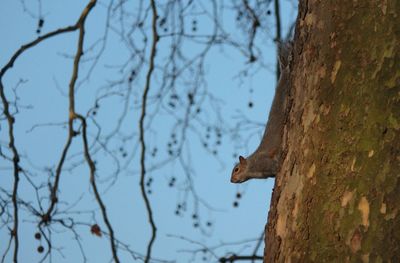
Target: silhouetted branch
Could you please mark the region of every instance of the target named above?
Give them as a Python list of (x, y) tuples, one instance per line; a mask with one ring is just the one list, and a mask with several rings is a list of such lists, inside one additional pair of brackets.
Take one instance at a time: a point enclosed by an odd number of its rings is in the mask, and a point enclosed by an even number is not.
[(76, 117), (75, 108), (75, 84), (78, 77), (79, 67), (79, 63), (83, 53), (84, 28), (84, 24), (87, 16), (95, 5), (97, 1), (95, 0), (91, 0), (82, 12), (80, 17), (77, 22), (74, 28), (79, 30), (78, 46), (74, 61), (72, 74), (69, 86), (69, 106), (68, 129), (68, 134), (67, 141), (63, 149), (60, 160), (57, 166), (54, 184), (51, 188), (50, 199), (50, 204), (47, 212), (43, 215), (41, 223), (48, 224), (51, 220), (51, 215), (54, 209), (57, 202), (58, 202), (57, 193), (62, 170), (68, 151), (73, 139), (77, 134), (73, 127), (73, 122)]
[(252, 23), (250, 31), (249, 42), (249, 47), (250, 57), (249, 62), (251, 63), (255, 61), (257, 59), (256, 58), (253, 52), (253, 48), (254, 40), (256, 36), (258, 27), (260, 26), (260, 22), (257, 16), (254, 11), (250, 6), (247, 0), (242, 0), (243, 5), (250, 15)]
[(166, 235), (169, 237), (176, 238), (187, 242), (199, 248), (189, 249), (182, 249), (178, 251), (181, 252), (189, 253), (193, 254), (192, 261), (195, 261), (196, 255), (200, 253), (203, 254), (203, 261), (205, 261), (208, 256), (208, 261), (211, 261), (211, 258), (218, 260), (220, 262), (232, 262), (236, 260), (258, 260), (263, 258), (256, 255), (257, 251), (254, 252), (253, 255), (249, 256), (238, 255), (233, 253), (224, 253), (228, 255), (224, 257), (218, 256), (218, 249), (229, 247), (234, 247), (240, 245), (244, 245), (250, 243), (257, 242), (256, 247), (260, 242), (260, 238), (254, 239), (247, 239), (239, 241), (229, 242), (220, 242), (220, 244), (214, 245), (207, 245), (201, 242), (179, 235)]
[[(274, 0), (275, 22), (276, 20), (276, 30), (275, 41), (281, 41), (281, 22), (280, 9), (279, 0)], [(276, 69), (276, 78), (278, 81), (280, 74), (280, 67), (277, 58)]]
[(110, 237), (110, 241), (111, 249), (114, 261), (118, 263), (119, 259), (117, 255), (117, 250), (115, 242), (114, 232), (106, 211), (106, 207), (102, 199), (98, 190), (95, 178), (95, 172), (96, 168), (94, 163), (89, 152), (87, 137), (87, 126), (86, 121), (84, 117), (76, 113), (76, 117), (81, 120), (82, 124), (82, 136), (84, 148), (84, 154), (90, 170), (90, 180), (92, 187), (94, 191), (95, 197), (100, 207), (103, 219), (108, 229)]
[(22, 170), (18, 167), (19, 156), (14, 143), (13, 126), (14, 118), (9, 111), (9, 105), (4, 93), (4, 88), (1, 79), (7, 70), (11, 68), (16, 60), (23, 52), (36, 45), (42, 41), (51, 37), (64, 33), (79, 30), (78, 46), (73, 66), (73, 70), (69, 87), (69, 119), (68, 123), (69, 131), (67, 141), (65, 145), (59, 162), (57, 167), (54, 185), (51, 188), (50, 201), (50, 205), (46, 213), (43, 214), (39, 224), (39, 228), (47, 242), (49, 249), (42, 260), (44, 260), (51, 250), (51, 242), (43, 231), (41, 225), (50, 223), (52, 219), (51, 216), (57, 202), (58, 202), (57, 193), (63, 165), (73, 138), (77, 133), (73, 128), (73, 122), (75, 118), (79, 118), (82, 122), (83, 128), (83, 139), (85, 156), (90, 168), (91, 176), (91, 182), (98, 202), (101, 208), (105, 222), (110, 231), (110, 238), (114, 261), (119, 262), (116, 253), (116, 248), (114, 242), (114, 236), (112, 228), (109, 222), (105, 211), (105, 207), (100, 198), (94, 179), (95, 166), (90, 157), (87, 141), (86, 122), (83, 117), (75, 113), (75, 86), (78, 76), (80, 60), (83, 54), (84, 26), (85, 21), (88, 15), (96, 3), (96, 0), (91, 0), (82, 12), (80, 17), (75, 25), (64, 28), (48, 33), (29, 43), (23, 46), (14, 54), (6, 65), (2, 69), (0, 73), (0, 93), (4, 107), (4, 113), (8, 120), (9, 124), (10, 147), (14, 154), (14, 188), (13, 192), (14, 214), (14, 229), (11, 231), (15, 241), (14, 262), (17, 262), (18, 244), (18, 220), (17, 193), (19, 177), (18, 171)]
[[(253, 251), (253, 255), (256, 255), (261, 245), (264, 240), (264, 234), (265, 236), (264, 230), (261, 234), (261, 235)], [(253, 260), (252, 262), (254, 262)]]
[[(58, 18), (52, 15), (47, 21), (48, 10), (41, 0), (32, 2), (20, 0), (26, 20), (34, 19), (37, 23), (37, 38), (17, 48), (0, 70), (0, 134), (0, 159), (0, 171), (7, 173), (5, 184), (0, 187), (0, 231), (4, 236), (2, 262), (17, 260), (22, 254), (21, 240), (32, 233), (37, 241), (37, 254), (42, 252), (40, 262), (55, 261), (54, 255), (64, 257), (64, 250), (69, 244), (59, 244), (67, 235), (78, 243), (72, 249), (80, 250), (83, 262), (90, 261), (90, 257), (86, 257), (86, 237), (92, 233), (97, 238), (107, 238), (107, 249), (111, 245), (112, 262), (120, 262), (127, 258), (147, 262), (172, 262), (173, 260), (156, 259), (153, 247), (157, 236), (156, 211), (149, 199), (150, 193), (158, 194), (158, 188), (152, 189), (153, 173), (166, 180), (166, 186), (178, 192), (176, 216), (192, 220), (194, 230), (200, 232), (203, 240), (210, 238), (218, 225), (215, 211), (227, 211), (217, 207), (202, 190), (203, 173), (196, 172), (198, 156), (212, 157), (223, 169), (227, 160), (224, 150), (225, 138), (231, 134), (231, 140), (243, 147), (263, 125), (250, 120), (243, 113), (236, 127), (229, 128), (224, 98), (220, 97), (218, 88), (207, 78), (213, 74), (215, 60), (211, 57), (218, 53), (244, 64), (240, 74), (241, 87), (247, 87), (258, 71), (271, 70), (271, 62), (264, 63), (264, 40), (272, 39), (271, 14), (273, 0), (235, 0), (229, 3), (216, 0), (129, 1), (113, 0), (106, 3), (89, 0), (83, 10), (68, 9), (65, 18), (77, 10), (79, 17), (68, 26), (57, 26), (55, 30), (40, 36), (44, 26), (57, 24)], [(116, 235), (124, 226), (110, 223), (114, 218), (104, 194), (117, 183), (123, 173), (140, 176), (140, 189), (146, 211), (140, 215), (148, 218), (150, 238), (144, 251), (137, 252), (132, 249), (131, 241), (119, 240)], [(180, 238), (197, 247), (193, 250), (178, 247), (178, 251), (216, 261), (221, 258), (233, 260), (245, 260), (242, 254), (257, 254), (262, 242), (258, 239), (227, 243), (221, 242), (211, 247), (190, 239)], [(59, 114), (58, 108), (53, 108), (45, 94), (55, 88), (45, 82), (47, 73), (65, 76), (62, 72), (71, 62), (72, 70), (66, 89), (53, 78), (62, 98), (53, 100), (58, 104), (68, 103), (68, 117)], [(66, 64), (31, 77), (24, 76), (35, 72), (21, 67), (33, 57), (23, 56), (34, 49), (33, 58), (39, 54), (44, 58), (42, 65), (47, 66), (53, 55), (66, 59)], [(40, 101), (30, 102), (32, 93), (20, 94), (20, 89), (31, 84), (32, 77), (35, 95), (43, 96)], [(60, 135), (65, 137), (55, 143), (46, 140), (37, 147), (28, 140)], [(89, 189), (89, 196), (82, 188), (80, 193), (71, 192), (71, 181)], [(85, 178), (74, 176), (88, 170), (90, 181), (86, 183)], [(51, 48), (44, 51), (37, 47), (44, 42)], [(231, 245), (233, 249), (228, 253), (217, 250)], [(76, 32), (78, 39), (64, 36), (70, 32)], [(239, 32), (231, 30), (232, 23), (239, 24)], [(87, 208), (88, 202), (95, 202), (94, 208)], [(60, 44), (60, 35), (69, 40)], [(139, 119), (139, 129), (131, 123)], [(24, 37), (26, 27), (17, 33)], [(237, 195), (237, 200), (246, 192), (241, 190)], [(28, 224), (30, 232), (20, 231)], [(62, 151), (52, 160), (55, 151)], [(20, 72), (11, 71), (17, 65)], [(104, 224), (97, 223), (99, 215)], [(38, 113), (33, 119), (28, 115)], [(160, 119), (164, 128), (159, 129)], [(86, 22), (90, 12), (90, 21)]]
[(151, 227), (151, 237), (147, 247), (147, 252), (144, 261), (146, 263), (150, 262), (151, 256), (152, 246), (154, 242), (156, 237), (156, 233), (157, 229), (155, 224), (151, 207), (150, 202), (147, 196), (145, 186), (146, 165), (145, 160), (146, 155), (145, 132), (145, 128), (144, 121), (146, 116), (147, 98), (151, 83), (152, 72), (154, 71), (154, 62), (156, 54), (157, 43), (159, 39), (157, 32), (157, 18), (158, 18), (156, 6), (154, 0), (151, 1), (152, 19), (152, 43), (150, 53), (149, 63), (149, 67), (147, 72), (145, 86), (143, 91), (142, 104), (142, 109), (139, 124), (139, 137), (141, 148), (140, 163), (141, 167), (140, 184), (142, 194), (145, 204), (148, 215), (149, 222)]
[(5, 95), (4, 88), (2, 81), (2, 77), (5, 72), (4, 67), (0, 74), (0, 95), (3, 105), (3, 112), (7, 119), (8, 125), (9, 146), (13, 153), (13, 157), (12, 161), (13, 163), (13, 171), (14, 178), (12, 198), (13, 205), (14, 211), (13, 217), (14, 225), (11, 231), (11, 239), (14, 239), (14, 248), (13, 261), (16, 263), (18, 260), (18, 249), (19, 245), (18, 226), (19, 221), (18, 214), (18, 207), (17, 198), (18, 192), (20, 165), (19, 167), (20, 157), (18, 151), (15, 144), (14, 127), (15, 119), (12, 115), (9, 110), (9, 103)]
[(5, 261), (6, 256), (11, 247), (12, 242), (13, 238), (13, 236), (10, 232), (10, 237), (8, 241), (8, 243), (2, 256), (2, 258), (1, 263), (4, 263)]
[(248, 261), (263, 260), (263, 257), (261, 256), (253, 255), (249, 256), (245, 256), (231, 255), (233, 256), (219, 258), (219, 262), (222, 263), (231, 263), (237, 261)]

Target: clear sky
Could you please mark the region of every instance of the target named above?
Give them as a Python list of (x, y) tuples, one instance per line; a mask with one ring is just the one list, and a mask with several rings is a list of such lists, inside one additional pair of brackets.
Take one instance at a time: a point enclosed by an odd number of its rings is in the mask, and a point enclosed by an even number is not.
[[(150, 170), (146, 178), (153, 178), (148, 189), (158, 231), (153, 251), (154, 258), (179, 262), (217, 262), (215, 256), (223, 256), (230, 252), (241, 254), (251, 254), (258, 238), (264, 230), (273, 183), (273, 179), (250, 181), (240, 186), (229, 183), (231, 170), (239, 154), (246, 156), (256, 149), (262, 134), (272, 100), (276, 81), (274, 72), (276, 59), (275, 46), (271, 39), (274, 35), (274, 18), (265, 14), (264, 27), (255, 40), (263, 66), (258, 62), (250, 66), (242, 53), (228, 45), (213, 46), (204, 59), (204, 79), (197, 79), (189, 65), (170, 90), (162, 85), (166, 60), (171, 44), (167, 29), (159, 44), (149, 101), (149, 113), (146, 124), (147, 166)], [(130, 30), (132, 23), (120, 22), (121, 14), (128, 22), (135, 19), (137, 4), (126, 4), (126, 15), (117, 6), (118, 1), (105, 1), (98, 4), (87, 20), (85, 48), (76, 94), (76, 111), (90, 117), (89, 128), (91, 150), (97, 165), (97, 180), (118, 240), (140, 254), (144, 254), (151, 233), (139, 187), (139, 158), (140, 148), (137, 141), (141, 96), (148, 64), (144, 63), (142, 68), (136, 68), (140, 61), (140, 56), (132, 56), (132, 47), (121, 35)], [(78, 33), (74, 32), (55, 37), (38, 45), (21, 55), (3, 79), (7, 97), (17, 106), (15, 129), (16, 145), (22, 157), (21, 166), (31, 174), (22, 177), (19, 190), (20, 198), (39, 210), (39, 204), (35, 191), (26, 178), (43, 187), (39, 191), (42, 204), (46, 208), (48, 193), (47, 182), (51, 179), (67, 137), (68, 100), (67, 96)], [(102, 229), (106, 229), (89, 183), (89, 171), (83, 160), (81, 138), (74, 139), (62, 176), (59, 194), (58, 216), (67, 222), (70, 216), (78, 223), (75, 229), (89, 262), (110, 262), (111, 255), (108, 238), (91, 235), (89, 225), (97, 223)], [(87, 1), (25, 1), (25, 13), (23, 1), (3, 0), (0, 4), (0, 68), (4, 66), (20, 46), (36, 38), (39, 18), (44, 21), (40, 34), (75, 23)], [(20, 207), (20, 262), (39, 262), (43, 255), (36, 251), (41, 244), (47, 249), (45, 242), (34, 238), (38, 220), (26, 208)], [(82, 262), (84, 258), (72, 231), (55, 224), (52, 228), (53, 262)], [(188, 28), (196, 26), (195, 34), (206, 34), (212, 31), (211, 21), (201, 10), (211, 8), (204, 2), (200, 2), (186, 16)], [(12, 163), (0, 157), (0, 198), (7, 199), (6, 192), (13, 188)], [(226, 33), (233, 39), (243, 41), (243, 33), (235, 22), (236, 13), (226, 8), (221, 19)], [(199, 117), (190, 117), (188, 128), (184, 129), (180, 121), (185, 116), (184, 99), (187, 93), (197, 91), (196, 107), (200, 109)], [(284, 34), (295, 17), (294, 2), (284, 0), (281, 7)], [(12, 224), (3, 212), (0, 227), (0, 254), (4, 253)], [(7, 124), (2, 114), (0, 125), (0, 142), (2, 153), (9, 155)], [(205, 45), (186, 40), (181, 47), (183, 56), (193, 57)], [(176, 158), (164, 164), (164, 160), (171, 159), (168, 151), (182, 144), (181, 158)], [(121, 248), (118, 253), (123, 262), (134, 262), (129, 254)], [(192, 253), (204, 247), (215, 248), (212, 253)], [(238, 207), (233, 206), (237, 192), (241, 194)], [(133, 70), (138, 76), (130, 83), (129, 76)], [(172, 108), (174, 94), (181, 96)], [(118, 131), (116, 127), (121, 116), (125, 116)], [(5, 262), (11, 262), (11, 251), (5, 257)], [(136, 32), (133, 39), (139, 43), (140, 34)], [(157, 98), (158, 93), (164, 97), (161, 103)], [(107, 8), (111, 2), (114, 13)], [(182, 207), (177, 216), (176, 211), (178, 206)], [(148, 28), (144, 27), (144, 32), (149, 35)], [(257, 254), (262, 255), (262, 246)], [(252, 242), (234, 243), (248, 240)]]

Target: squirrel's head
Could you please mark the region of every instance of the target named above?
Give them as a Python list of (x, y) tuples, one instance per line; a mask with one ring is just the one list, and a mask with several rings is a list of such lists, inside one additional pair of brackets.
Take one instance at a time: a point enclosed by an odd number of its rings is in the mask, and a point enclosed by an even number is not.
[(249, 178), (246, 176), (247, 172), (247, 160), (243, 156), (239, 156), (239, 163), (234, 166), (236, 167), (233, 168), (230, 181), (233, 183), (242, 183), (248, 180)]

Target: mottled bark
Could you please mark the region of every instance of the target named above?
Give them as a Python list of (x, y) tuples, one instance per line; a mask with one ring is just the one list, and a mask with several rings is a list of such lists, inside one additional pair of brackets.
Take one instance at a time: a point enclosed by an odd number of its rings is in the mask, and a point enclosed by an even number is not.
[(400, 262), (400, 25), (400, 0), (360, 1), (310, 1), (300, 1), (296, 31), (291, 83), (290, 108), (284, 136), (286, 154), (283, 161), (281, 170), (276, 179), (266, 231), (266, 245), (264, 262)]

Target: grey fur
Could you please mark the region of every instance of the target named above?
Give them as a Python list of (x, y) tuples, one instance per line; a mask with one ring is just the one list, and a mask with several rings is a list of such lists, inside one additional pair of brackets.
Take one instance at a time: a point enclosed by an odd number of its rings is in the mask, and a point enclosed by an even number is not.
[(254, 153), (247, 158), (243, 158), (240, 163), (236, 164), (232, 171), (231, 180), (232, 183), (241, 183), (253, 178), (265, 178), (274, 177), (278, 171), (278, 166), (282, 151), (282, 142), (283, 130), (286, 118), (287, 100), (290, 86), (289, 79), (290, 78), (289, 65), (292, 59), (292, 42), (287, 42), (278, 45), (281, 74), (278, 83), (263, 137), (260, 144)]

